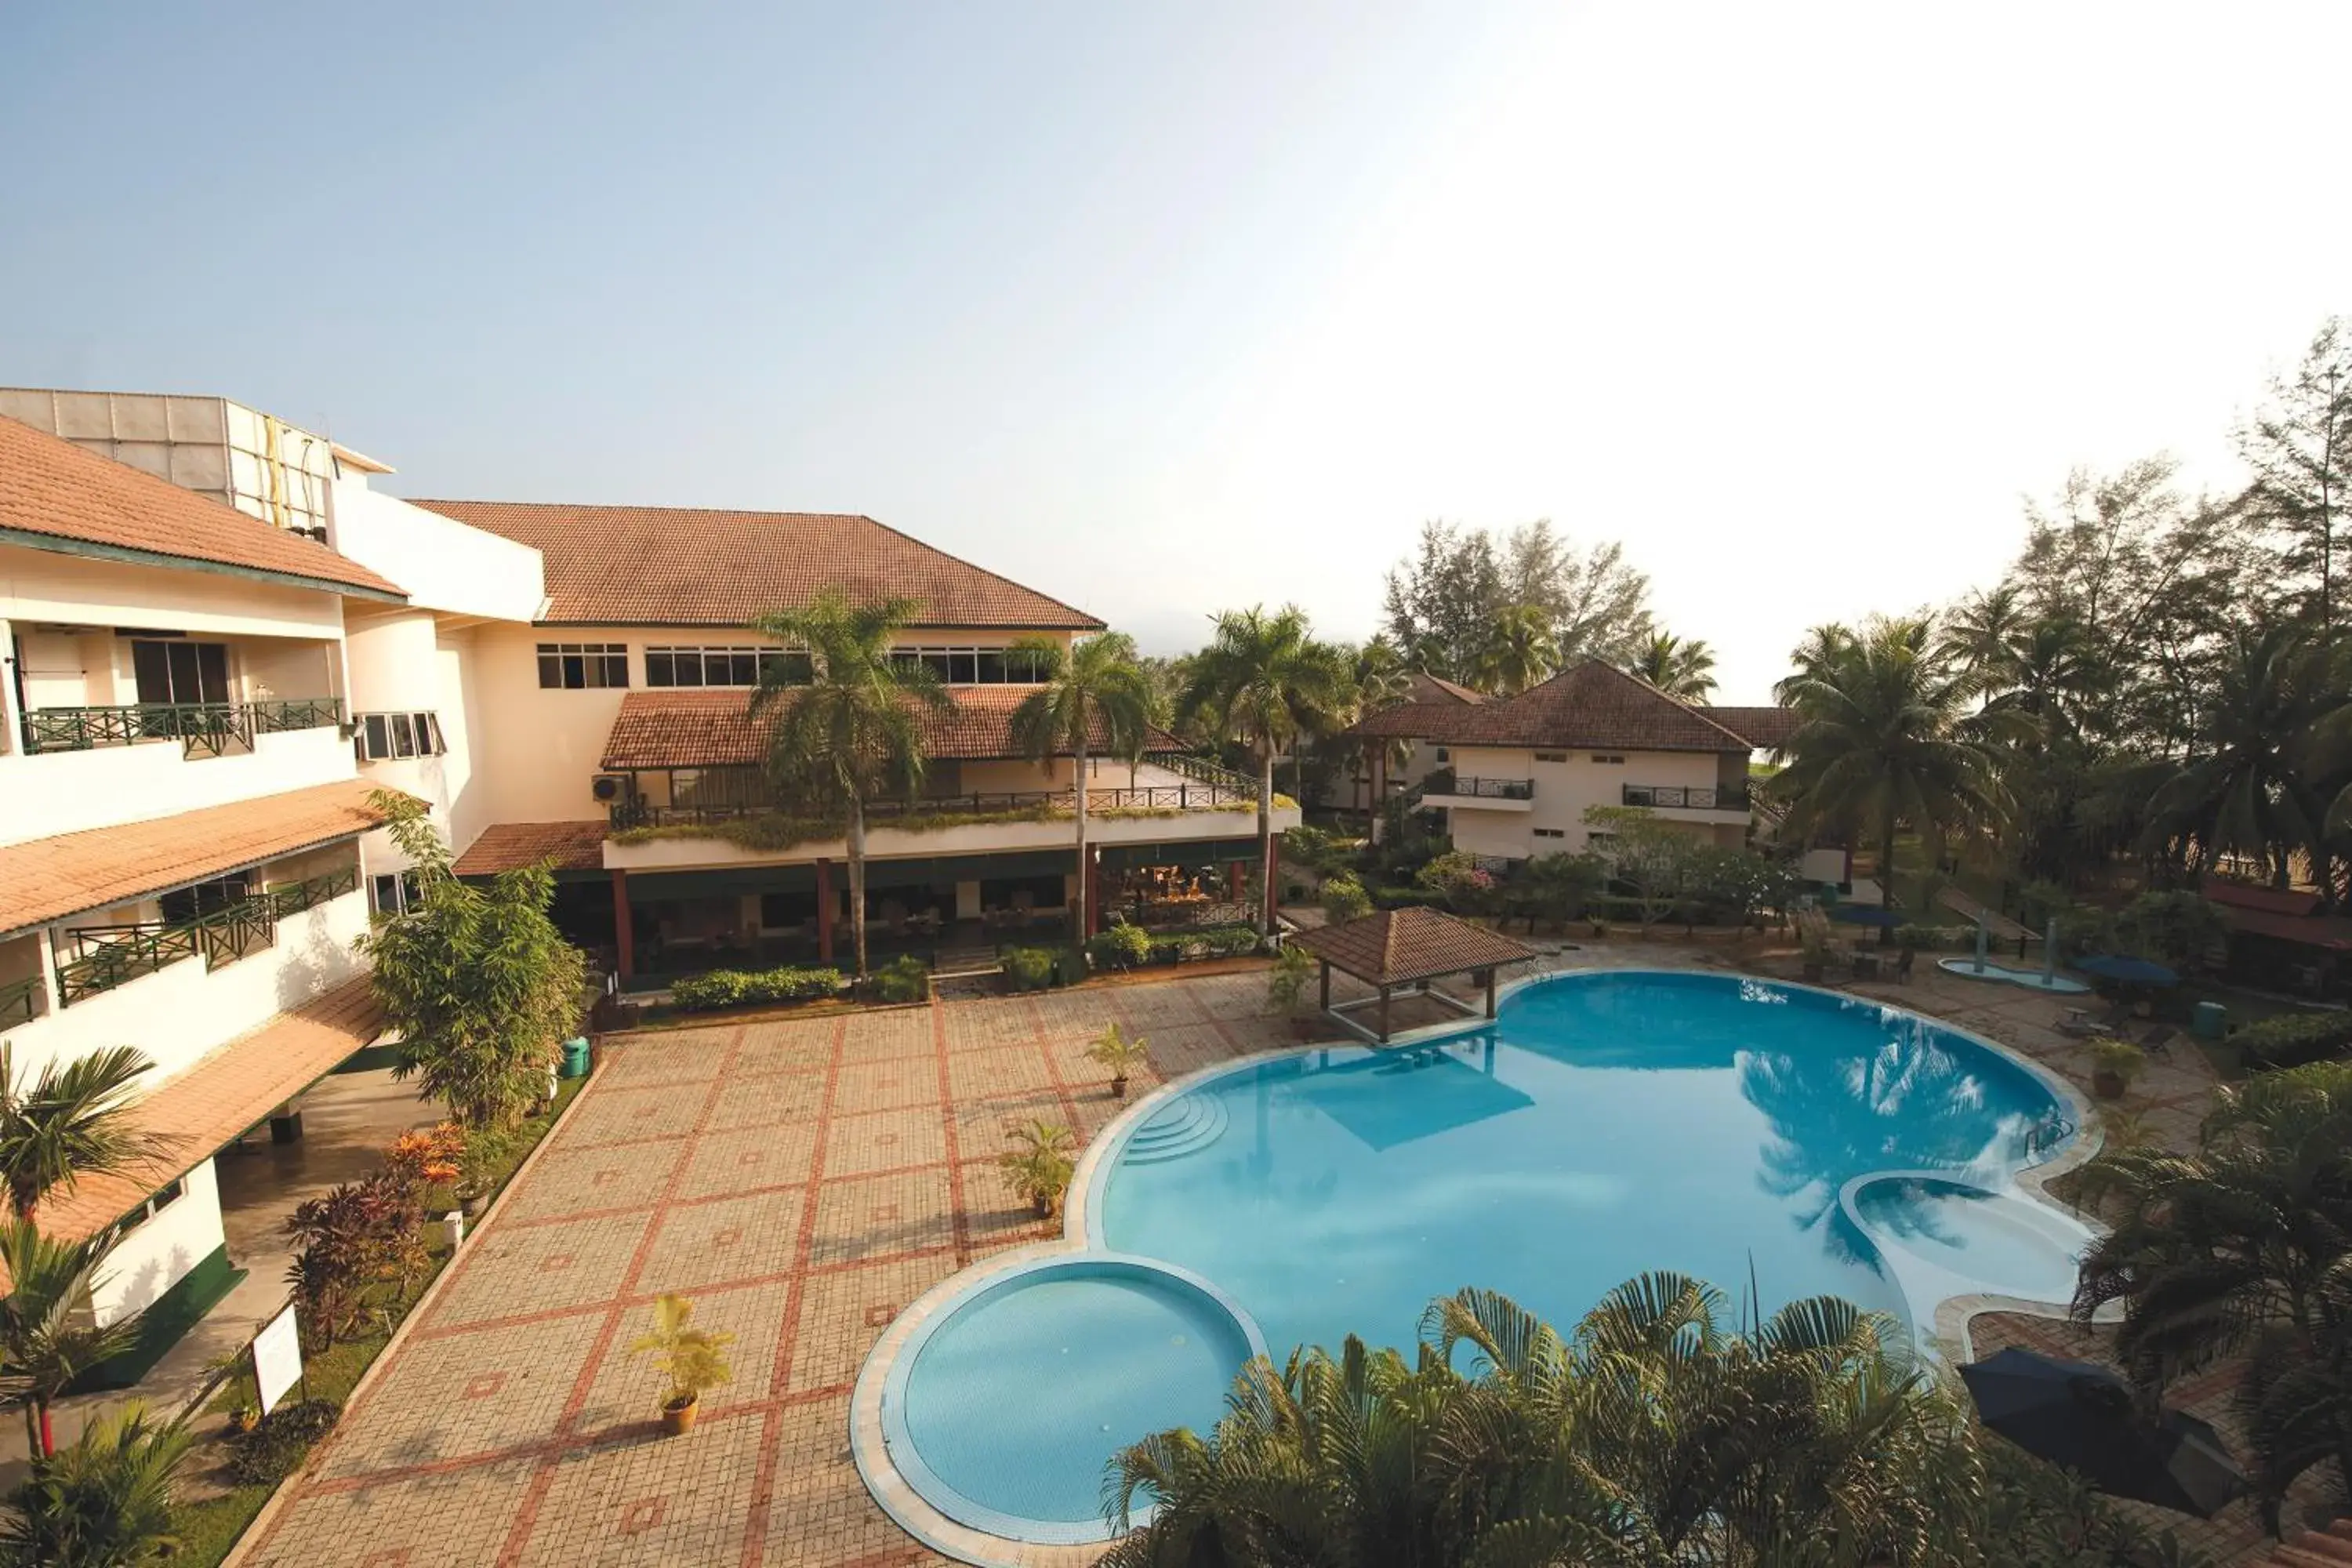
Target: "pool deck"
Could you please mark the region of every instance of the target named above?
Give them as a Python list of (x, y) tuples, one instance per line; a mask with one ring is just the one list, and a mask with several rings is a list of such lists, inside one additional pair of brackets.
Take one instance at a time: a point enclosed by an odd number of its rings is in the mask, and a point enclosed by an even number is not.
[[(279, 1496), (231, 1562), (251, 1568), (520, 1568), (532, 1564), (759, 1564), (865, 1568), (942, 1561), (875, 1506), (850, 1455), (851, 1399), (868, 1352), (904, 1309), (964, 1267), (1061, 1237), (1013, 1197), (994, 1163), (1007, 1124), (1040, 1115), (1094, 1136), (1125, 1108), (1082, 1052), (1109, 1021), (1150, 1038), (1151, 1067), (1134, 1075), (1130, 1098), (1203, 1068), (1296, 1043), (1288, 1020), (1268, 1015), (1263, 973), (1244, 972), (871, 1012), (611, 1036), (589, 1086), (362, 1384), (337, 1432)], [(701, 1322), (734, 1331), (734, 1382), (708, 1396), (697, 1431), (681, 1440), (658, 1434), (658, 1374), (624, 1352), (663, 1290), (690, 1294)], [(2082, 1045), (2056, 1033), (2057, 1000), (1924, 973), (1911, 982), (1846, 988), (1938, 1016), (2014, 1048), (2080, 1085), (2088, 1079)], [(1664, 942), (1616, 941), (1546, 959), (1540, 968), (1688, 967), (1790, 977), (1795, 957)], [(2184, 1041), (2144, 1079), (2133, 1100), (2163, 1141), (2190, 1140), (2212, 1087), (2202, 1056)], [(2007, 1342), (2010, 1318), (1978, 1319)]]

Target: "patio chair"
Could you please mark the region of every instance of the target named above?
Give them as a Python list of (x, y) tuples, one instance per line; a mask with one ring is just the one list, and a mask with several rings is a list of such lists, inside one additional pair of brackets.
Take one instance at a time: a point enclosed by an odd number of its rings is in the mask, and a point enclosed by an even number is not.
[(2073, 1037), (2090, 1037), (2113, 1034), (2131, 1015), (2130, 1004), (2119, 1001), (2112, 1005), (2105, 1013), (2094, 1019), (2087, 1009), (2069, 1008), (2067, 1016), (2058, 1026), (2059, 1033)]
[(2150, 1057), (2169, 1058), (2171, 1042), (2178, 1037), (2178, 1030), (2170, 1025), (2158, 1025), (2147, 1030), (2138, 1042), (2143, 1053)]

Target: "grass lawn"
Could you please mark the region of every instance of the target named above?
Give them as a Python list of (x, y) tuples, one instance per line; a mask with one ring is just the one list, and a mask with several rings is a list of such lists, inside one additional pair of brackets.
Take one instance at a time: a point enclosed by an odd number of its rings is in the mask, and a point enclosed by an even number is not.
[[(214, 1568), (224, 1560), (277, 1489), (273, 1484), (240, 1485), (221, 1496), (185, 1504), (174, 1510), (174, 1531), (180, 1544), (170, 1559), (175, 1568)], [(388, 1323), (305, 1358), (308, 1397), (344, 1403), (404, 1319), (453, 1256), (446, 1246), (436, 1242), (429, 1270), (399, 1302)], [(192, 1470), (205, 1470), (226, 1458), (221, 1440), (230, 1408), (257, 1400), (256, 1386), (249, 1369), (227, 1379), (192, 1422), (205, 1434), (190, 1461)], [(584, 1079), (562, 1081), (551, 1109), (522, 1122), (522, 1135), (497, 1172), (493, 1207), (511, 1175), (588, 1081)], [(289, 1397), (303, 1397), (299, 1385)]]

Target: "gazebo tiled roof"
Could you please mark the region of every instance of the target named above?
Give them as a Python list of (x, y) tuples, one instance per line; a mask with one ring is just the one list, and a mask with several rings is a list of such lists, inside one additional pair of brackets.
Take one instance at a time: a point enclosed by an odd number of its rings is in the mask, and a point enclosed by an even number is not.
[(1375, 986), (1394, 986), (1459, 973), (1489, 969), (1538, 956), (1534, 948), (1436, 910), (1420, 908), (1380, 911), (1339, 925), (1298, 932), (1288, 941), (1340, 970)]

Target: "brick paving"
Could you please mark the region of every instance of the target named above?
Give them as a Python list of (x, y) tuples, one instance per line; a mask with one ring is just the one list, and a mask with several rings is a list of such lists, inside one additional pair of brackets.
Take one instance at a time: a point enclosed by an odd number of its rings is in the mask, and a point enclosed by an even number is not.
[[(1153, 1064), (1132, 1074), (1130, 1096), (1211, 1063), (1290, 1042), (1288, 1024), (1266, 1016), (1263, 974), (1246, 972), (1146, 984), (937, 1004), (919, 1008), (616, 1036), (603, 1043), (597, 1072), (563, 1125), (481, 1228), (313, 1461), (244, 1549), (244, 1568), (723, 1564), (869, 1568), (937, 1561), (870, 1501), (848, 1452), (849, 1394), (867, 1351), (902, 1308), (973, 1258), (1059, 1234), (1014, 1198), (994, 1164), (1008, 1124), (1042, 1116), (1094, 1135), (1122, 1108), (1083, 1050), (1108, 1022), (1150, 1037)], [(734, 1331), (732, 1383), (707, 1395), (696, 1431), (681, 1440), (659, 1434), (659, 1374), (624, 1352), (661, 1291), (691, 1294), (698, 1321)]]
[[(1224, 1059), (1293, 1043), (1288, 1021), (1266, 1016), (1264, 975), (1248, 971), (1155, 983), (611, 1037), (574, 1111), (478, 1234), (321, 1450), (236, 1559), (247, 1568), (720, 1564), (870, 1568), (937, 1561), (871, 1503), (848, 1452), (848, 1402), (863, 1358), (901, 1308), (974, 1258), (1059, 1234), (1013, 1197), (994, 1163), (1007, 1125), (1036, 1116), (1063, 1121), (1091, 1139), (1121, 1108), (1083, 1048), (1110, 1021), (1150, 1038), (1151, 1065), (1134, 1073), (1129, 1095)], [(707, 1395), (695, 1434), (667, 1440), (658, 1431), (659, 1375), (623, 1352), (663, 1290), (691, 1293), (699, 1321), (735, 1331), (733, 1383)], [(2051, 1000), (1931, 973), (1912, 984), (1853, 987), (1982, 1032), (2086, 1083), (2084, 1049), (2056, 1033)], [(2133, 1101), (2162, 1141), (2186, 1145), (2213, 1087), (2202, 1058), (2185, 1042), (2144, 1079)], [(1979, 1353), (2013, 1342), (2092, 1352), (2095, 1340), (2062, 1323), (2000, 1312), (1976, 1320)], [(1728, 964), (1726, 954), (1664, 943), (1620, 943), (1540, 962), (1541, 966)], [(2243, 1521), (2229, 1516), (2191, 1533), (2221, 1561), (2261, 1554)], [(2200, 1414), (2222, 1415), (2227, 1384), (2187, 1391)], [(1769, 972), (1784, 960), (1749, 952), (1745, 964)], [(1335, 997), (1365, 994), (1335, 977)]]

